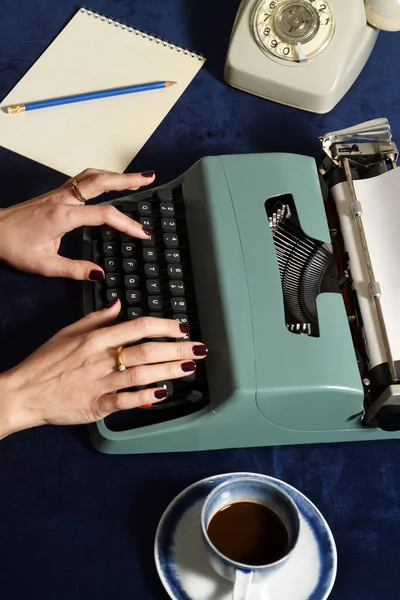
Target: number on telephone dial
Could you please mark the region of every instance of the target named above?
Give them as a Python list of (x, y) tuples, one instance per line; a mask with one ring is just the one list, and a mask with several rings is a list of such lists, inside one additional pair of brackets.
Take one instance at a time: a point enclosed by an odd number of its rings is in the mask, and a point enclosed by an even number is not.
[(373, 49), (380, 29), (391, 31), (400, 31), (400, 0), (242, 0), (233, 27), (225, 64), (225, 79), (232, 86), (261, 97), (283, 104), (317, 113), (328, 113), (347, 92), (360, 73)]

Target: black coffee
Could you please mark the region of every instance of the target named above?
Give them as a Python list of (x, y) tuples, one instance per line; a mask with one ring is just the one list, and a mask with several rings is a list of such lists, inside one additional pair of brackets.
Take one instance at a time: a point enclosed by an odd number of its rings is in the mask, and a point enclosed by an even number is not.
[(226, 506), (219, 510), (210, 521), (207, 531), (209, 537), (214, 546), (223, 554), (232, 560), (249, 565), (259, 565), (272, 563), (280, 559), (289, 551), (289, 538), (287, 529), (281, 518), (271, 509), (266, 506), (252, 502), (238, 502)]

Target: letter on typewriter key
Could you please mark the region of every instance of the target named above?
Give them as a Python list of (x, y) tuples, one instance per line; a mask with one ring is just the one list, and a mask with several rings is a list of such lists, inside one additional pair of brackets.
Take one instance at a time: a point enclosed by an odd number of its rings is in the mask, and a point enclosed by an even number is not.
[(127, 303), (132, 304), (137, 304), (141, 302), (141, 294), (140, 290), (127, 290), (126, 293), (126, 299)]
[(130, 289), (139, 287), (139, 276), (137, 275), (131, 274), (133, 275), (125, 275), (124, 279), (125, 287)]
[(165, 258), (167, 262), (174, 263), (179, 263), (180, 261), (180, 254), (179, 250), (166, 250), (165, 253)]
[(176, 223), (175, 219), (171, 218), (162, 218), (161, 222), (161, 226), (164, 231), (169, 232), (175, 232), (176, 230)]
[(106, 271), (110, 271), (113, 272), (118, 271), (119, 267), (119, 260), (113, 257), (111, 258), (105, 258), (104, 263), (104, 267)]
[(153, 263), (149, 263), (144, 265), (145, 275), (149, 277), (155, 277), (159, 276), (159, 267), (158, 265)]
[(156, 261), (157, 257), (157, 252), (155, 248), (144, 248), (143, 251), (143, 256), (144, 260), (148, 262), (152, 262)]
[(176, 278), (182, 278), (183, 276), (183, 270), (181, 265), (179, 264), (168, 264), (167, 270), (168, 272), (169, 277)]
[(138, 263), (136, 259), (130, 258), (128, 259), (123, 259), (123, 270), (127, 273), (137, 272), (138, 268)]
[(172, 280), (170, 281), (169, 282), (169, 290), (171, 294), (178, 294), (176, 293), (184, 294), (185, 292), (185, 286), (183, 281), (176, 280)]
[(155, 244), (155, 238), (154, 234), (149, 237), (149, 238), (141, 240), (144, 247), (153, 247)]
[(153, 218), (149, 217), (142, 217), (139, 219), (139, 223), (143, 226), (148, 228), (152, 230), (154, 226), (154, 222)]
[(150, 201), (142, 201), (138, 203), (138, 208), (139, 214), (144, 215), (151, 215), (152, 210), (151, 203)]
[(110, 227), (108, 226), (102, 226), (102, 239), (105, 241), (112, 241), (116, 236), (116, 231)]
[(160, 280), (154, 279), (148, 279), (146, 282), (146, 288), (148, 292), (153, 294), (157, 294), (161, 293), (161, 284)]
[(177, 321), (181, 323), (188, 324), (189, 322), (188, 317), (187, 315), (182, 313), (181, 314), (175, 313), (177, 314), (173, 314), (172, 318)]
[(108, 289), (107, 292), (107, 300), (109, 303), (111, 302), (117, 298), (121, 299), (122, 297), (122, 291), (119, 289)]
[(148, 296), (148, 301), (149, 309), (152, 310), (162, 309), (163, 305), (162, 297), (153, 295), (152, 296)]
[(121, 254), (126, 257), (130, 257), (134, 256), (136, 247), (134, 243), (127, 242), (123, 242), (121, 245)]
[(109, 287), (117, 287), (121, 285), (121, 275), (117, 273), (106, 273), (106, 285)]
[(165, 246), (170, 247), (175, 247), (179, 246), (179, 239), (177, 234), (164, 234), (163, 237), (164, 242)]
[(103, 244), (103, 252), (105, 256), (115, 256), (116, 254), (117, 248), (117, 244), (114, 242), (106, 242), (104, 243)]
[(161, 202), (160, 205), (160, 212), (162, 216), (169, 217), (173, 217), (175, 214), (175, 208), (172, 202)]
[(174, 311), (178, 310), (185, 311), (186, 311), (186, 302), (185, 298), (181, 297), (175, 297), (171, 298), (171, 306)]
[(142, 316), (143, 315), (143, 311), (142, 308), (138, 307), (128, 307), (127, 312), (127, 317), (129, 320), (138, 318)]

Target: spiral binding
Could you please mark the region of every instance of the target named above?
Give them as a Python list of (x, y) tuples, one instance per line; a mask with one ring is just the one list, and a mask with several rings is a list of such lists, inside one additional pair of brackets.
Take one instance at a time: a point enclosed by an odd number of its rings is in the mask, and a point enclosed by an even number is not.
[(128, 25), (110, 18), (83, 7), (79, 11), (100, 20), (108, 24), (121, 28), (121, 29), (146, 39), (151, 42), (155, 42), (178, 52), (182, 52), (183, 54), (202, 61), (205, 60), (204, 56), (195, 53), (189, 50), (166, 41), (160, 38), (151, 35), (141, 30), (128, 26)]

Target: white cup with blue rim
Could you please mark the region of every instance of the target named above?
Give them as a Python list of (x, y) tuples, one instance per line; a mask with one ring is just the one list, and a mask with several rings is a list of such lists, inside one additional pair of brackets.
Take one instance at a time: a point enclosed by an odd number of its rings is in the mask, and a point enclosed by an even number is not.
[[(300, 520), (298, 508), (295, 503), (286, 492), (272, 482), (262, 481), (250, 475), (237, 477), (218, 486), (208, 495), (203, 506), (201, 514), (201, 525), (202, 535), (208, 557), (213, 568), (219, 575), (228, 580), (234, 582), (232, 600), (248, 600), (252, 583), (266, 580), (279, 569), (283, 568), (291, 555), (298, 541), (300, 530)], [(264, 557), (276, 557), (270, 561), (266, 560), (264, 564), (248, 564), (229, 557), (229, 552), (223, 543), (218, 545), (224, 549), (224, 553), (212, 542), (210, 535), (212, 531), (210, 524), (214, 517), (228, 508), (238, 510), (244, 506), (237, 503), (251, 503), (268, 509), (278, 517), (279, 526), (284, 528), (286, 537), (284, 545), (279, 550), (271, 546), (277, 542), (272, 536), (265, 535), (257, 541), (258, 545), (263, 544), (265, 539)], [(241, 517), (244, 527), (248, 522), (236, 512), (235, 523), (228, 535), (241, 535), (240, 522)], [(251, 535), (247, 527), (247, 544), (251, 542)]]

